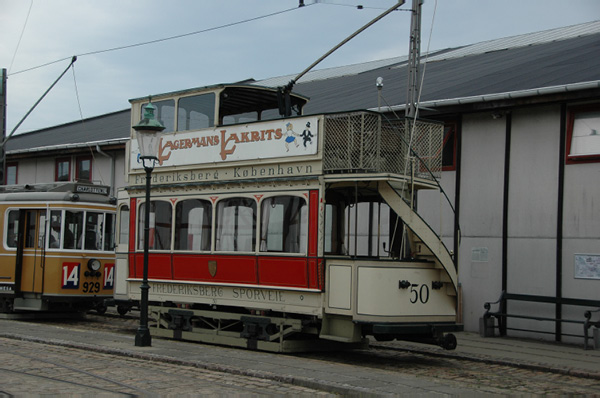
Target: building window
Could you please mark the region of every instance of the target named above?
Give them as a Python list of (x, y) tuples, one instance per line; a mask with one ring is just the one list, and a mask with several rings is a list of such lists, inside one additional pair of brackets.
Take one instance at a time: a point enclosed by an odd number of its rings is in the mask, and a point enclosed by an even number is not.
[(6, 164), (6, 179), (5, 184), (8, 185), (16, 185), (18, 182), (18, 164), (15, 162), (11, 162)]
[(56, 160), (55, 167), (55, 181), (70, 181), (70, 158), (61, 158)]
[(600, 105), (589, 106), (573, 108), (569, 110), (567, 124), (567, 163), (600, 162)]
[(457, 122), (446, 122), (444, 126), (443, 150), (442, 157), (442, 171), (449, 171), (456, 170), (456, 138)]
[(78, 157), (76, 161), (76, 180), (83, 180), (92, 181), (92, 157)]

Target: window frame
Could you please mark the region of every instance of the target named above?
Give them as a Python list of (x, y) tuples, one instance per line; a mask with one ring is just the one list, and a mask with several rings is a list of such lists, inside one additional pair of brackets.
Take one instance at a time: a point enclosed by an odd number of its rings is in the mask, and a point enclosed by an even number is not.
[[(456, 169), (457, 140), (458, 122), (453, 120), (444, 123), (444, 134), (442, 148), (442, 171), (455, 171)], [(452, 137), (452, 162), (448, 165), (444, 165), (444, 159), (443, 155), (445, 151), (446, 145)], [(447, 128), (451, 129), (449, 134), (445, 134)]]
[(573, 141), (574, 123), (577, 115), (583, 113), (600, 112), (600, 104), (589, 104), (586, 105), (570, 107), (567, 112), (566, 137), (565, 160), (567, 165), (568, 164), (596, 163), (600, 162), (600, 149), (597, 154), (583, 155), (572, 155), (570, 154)]
[[(59, 158), (55, 158), (55, 176), (54, 178), (55, 182), (68, 181), (66, 182), (71, 181), (71, 158), (69, 157), (63, 157)], [(59, 168), (61, 163), (66, 163), (67, 165), (67, 178), (68, 179), (64, 180), (59, 179)]]
[(87, 161), (89, 161), (89, 178), (85, 179), (87, 181), (92, 181), (93, 157), (89, 156), (79, 156), (76, 158), (75, 165), (75, 177), (77, 181), (81, 180), (81, 166), (82, 162)]
[[(18, 183), (18, 162), (6, 162), (6, 167), (4, 179), (4, 184), (7, 185), (17, 185)], [(9, 183), (8, 178), (8, 174), (9, 176), (8, 170), (12, 168), (16, 169), (15, 170), (15, 178), (14, 182)]]

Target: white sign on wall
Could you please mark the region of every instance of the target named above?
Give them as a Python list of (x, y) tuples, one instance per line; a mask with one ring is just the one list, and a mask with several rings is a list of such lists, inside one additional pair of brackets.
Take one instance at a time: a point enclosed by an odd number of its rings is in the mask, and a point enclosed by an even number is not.
[(575, 254), (574, 277), (580, 279), (600, 279), (600, 255), (596, 254)]
[[(284, 120), (278, 120), (242, 125), (225, 126), (195, 131), (176, 132), (166, 134), (161, 138), (158, 157), (158, 164), (154, 167), (163, 167), (262, 159), (312, 155), (317, 154), (318, 132), (318, 117), (304, 117)], [(136, 140), (131, 140), (130, 169), (143, 169), (139, 156), (139, 149)]]

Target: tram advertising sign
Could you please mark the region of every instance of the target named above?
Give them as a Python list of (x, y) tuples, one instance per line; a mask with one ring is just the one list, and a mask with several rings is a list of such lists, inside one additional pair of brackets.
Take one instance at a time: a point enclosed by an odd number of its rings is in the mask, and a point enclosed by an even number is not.
[[(319, 132), (318, 117), (302, 117), (298, 118), (270, 121), (241, 125), (224, 126), (200, 130), (169, 133), (162, 136), (160, 141), (157, 167), (200, 165), (200, 164), (233, 162), (249, 160), (269, 159), (313, 155), (317, 154), (318, 138)], [(137, 141), (131, 139), (130, 169), (142, 169)]]

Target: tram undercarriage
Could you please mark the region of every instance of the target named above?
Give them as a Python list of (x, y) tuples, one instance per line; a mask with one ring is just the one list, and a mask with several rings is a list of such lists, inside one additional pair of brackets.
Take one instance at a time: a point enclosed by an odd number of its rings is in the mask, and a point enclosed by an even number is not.
[(152, 335), (176, 339), (246, 348), (256, 350), (276, 352), (301, 352), (348, 348), (367, 348), (368, 340), (362, 337), (354, 342), (328, 340), (319, 338), (320, 321), (316, 319), (288, 317), (282, 314), (264, 315), (213, 310), (187, 309), (173, 307), (151, 306), (149, 310), (151, 323), (150, 330)]
[(280, 314), (261, 311), (250, 311), (241, 314), (237, 308), (220, 310), (184, 308), (161, 306), (149, 306), (150, 330), (152, 335), (174, 339), (238, 347), (271, 352), (299, 352), (367, 348), (370, 340), (365, 336), (370, 335), (378, 341), (404, 340), (436, 345), (448, 350), (456, 349), (456, 337), (449, 332), (461, 330), (455, 323), (426, 323), (404, 324), (361, 323), (355, 322), (349, 317), (327, 314), (321, 319), (314, 317), (304, 317), (296, 318)]

